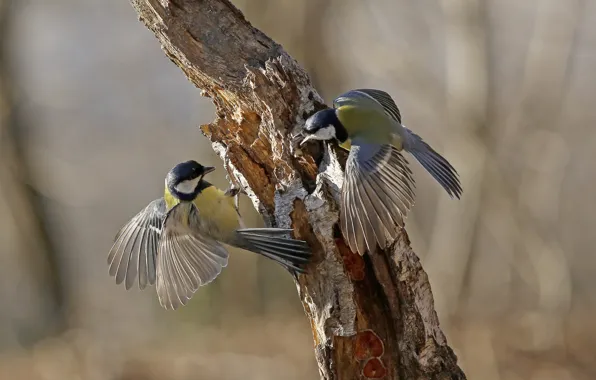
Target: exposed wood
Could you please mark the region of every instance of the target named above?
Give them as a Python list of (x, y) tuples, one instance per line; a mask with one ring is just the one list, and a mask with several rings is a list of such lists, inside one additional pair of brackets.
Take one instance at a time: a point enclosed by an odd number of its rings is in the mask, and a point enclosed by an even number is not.
[(203, 133), (209, 137), (215, 150), (222, 158), (230, 175), (241, 183), (268, 225), (294, 228), (296, 237), (307, 240), (314, 249), (316, 258), (308, 275), (301, 275), (296, 280), (299, 294), (312, 327), (316, 356), (323, 379), (383, 378), (388, 379), (465, 379), (440, 328), (428, 279), (409, 243), (406, 232), (384, 253), (361, 257), (347, 250), (337, 231), (337, 199), (342, 180), (344, 155), (333, 147), (327, 149), (322, 145), (296, 158), (289, 139), (290, 133), (300, 127), (314, 110), (324, 107), (322, 100), (312, 85), (306, 72), (281, 47), (260, 31), (254, 28), (230, 2), (225, 0), (130, 0), (145, 25), (155, 33), (167, 55), (205, 95), (212, 98), (217, 108), (217, 118), (213, 123), (202, 126)]

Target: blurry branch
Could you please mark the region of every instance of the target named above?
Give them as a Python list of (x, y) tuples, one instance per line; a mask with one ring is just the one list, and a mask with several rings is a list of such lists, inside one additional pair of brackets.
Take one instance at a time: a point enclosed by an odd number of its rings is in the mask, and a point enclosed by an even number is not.
[(331, 14), (333, 7), (333, 0), (320, 1), (318, 0), (308, 0), (303, 2), (305, 9), (305, 14), (303, 19), (304, 27), (303, 38), (305, 42), (303, 49), (303, 62), (304, 68), (310, 75), (314, 86), (320, 87), (323, 81), (328, 88), (339, 88), (344, 78), (343, 71), (343, 67), (331, 66), (333, 59), (323, 37), (325, 24), (331, 19)]
[(518, 97), (510, 117), (495, 127), (502, 132), (494, 135), (499, 137), (494, 143), (500, 164), (501, 182), (521, 184), (514, 188), (509, 188), (507, 201), (512, 217), (511, 228), (517, 231), (512, 242), (515, 246), (515, 266), (511, 269), (517, 272), (524, 282), (534, 285), (532, 291), (538, 295), (538, 320), (532, 326), (536, 348), (548, 349), (561, 344), (559, 333), (562, 321), (571, 307), (572, 283), (569, 260), (559, 242), (559, 235), (552, 231), (560, 231), (559, 219), (562, 189), (572, 153), (566, 139), (567, 116), (564, 111), (566, 93), (568, 89), (573, 56), (577, 43), (580, 21), (584, 14), (586, 2), (579, 0), (562, 3), (555, 0), (544, 0), (537, 5), (533, 32), (529, 41), (522, 80), (517, 91)]
[[(1, 242), (0, 254), (9, 257), (23, 267), (39, 295), (37, 299), (44, 313), (31, 316), (35, 321), (16, 327), (23, 343), (31, 343), (47, 335), (60, 332), (65, 326), (63, 307), (65, 291), (61, 282), (58, 259), (47, 230), (43, 206), (39, 197), (30, 185), (30, 177), (24, 148), (25, 124), (19, 112), (19, 106), (15, 96), (16, 88), (12, 81), (15, 76), (11, 69), (9, 47), (10, 26), (17, 1), (0, 0), (0, 211), (3, 205), (9, 212), (0, 212), (0, 225), (5, 223), (14, 226), (7, 231), (14, 230), (16, 234)], [(12, 287), (8, 289), (19, 302), (19, 308), (27, 304), (20, 302), (31, 297), (26, 294), (21, 294), (26, 286), (21, 285), (19, 289)], [(7, 275), (18, 277), (15, 272)], [(5, 271), (10, 266), (3, 266)]]
[(404, 232), (386, 252), (361, 257), (349, 251), (337, 233), (337, 198), (343, 175), (340, 162), (344, 159), (333, 147), (322, 151), (323, 144), (299, 158), (292, 155), (289, 133), (302, 125), (309, 114), (324, 106), (305, 71), (281, 47), (260, 31), (252, 27), (239, 10), (226, 0), (130, 0), (145, 25), (155, 33), (167, 55), (205, 95), (212, 98), (216, 106), (217, 120), (201, 129), (210, 139), (215, 150), (226, 162), (228, 173), (239, 180), (268, 225), (294, 228), (295, 237), (307, 240), (316, 254), (308, 274), (296, 278), (299, 295), (311, 324), (320, 372), (324, 379), (380, 378), (393, 379), (465, 379), (457, 364), (456, 358), (440, 328), (428, 279)]
[(437, 306), (438, 313), (446, 317), (454, 314), (460, 306), (459, 302), (473, 255), (471, 244), (479, 211), (478, 206), (482, 190), (484, 164), (487, 154), (482, 138), (486, 124), (487, 86), (488, 82), (485, 21), (482, 17), (482, 7), (484, 2), (480, 0), (443, 0), (441, 4), (445, 18), (445, 49), (447, 116), (449, 134), (444, 141), (443, 150), (446, 156), (459, 158), (454, 164), (460, 172), (466, 200), (454, 208), (448, 205), (450, 200), (444, 196), (439, 198), (427, 263), (430, 272), (445, 274), (435, 279), (435, 283), (441, 290), (441, 302)]
[[(510, 372), (512, 362), (522, 365), (522, 356), (510, 349), (511, 363), (505, 361), (496, 348), (496, 341), (516, 341), (512, 346), (520, 346), (529, 352), (540, 350), (566, 351), (562, 346), (562, 317), (567, 313), (571, 300), (571, 282), (569, 265), (558, 239), (562, 227), (557, 225), (561, 190), (569, 158), (568, 147), (558, 128), (567, 124), (562, 115), (571, 61), (583, 8), (582, 1), (562, 2), (548, 0), (537, 2), (533, 31), (529, 37), (524, 71), (518, 86), (512, 86), (512, 112), (486, 95), (489, 88), (493, 94), (505, 84), (488, 82), (489, 78), (499, 77), (499, 73), (487, 73), (491, 66), (498, 67), (503, 62), (502, 53), (511, 54), (508, 50), (483, 51), (490, 46), (488, 14), (486, 2), (472, 1), (442, 1), (448, 25), (447, 31), (448, 99), (452, 106), (459, 103), (469, 108), (449, 108), (450, 131), (460, 127), (467, 137), (455, 144), (462, 157), (463, 175), (473, 181), (465, 186), (467, 203), (457, 210), (474, 205), (473, 212), (464, 217), (448, 215), (435, 224), (448, 236), (458, 236), (456, 243), (471, 242), (471, 246), (454, 246), (438, 240), (433, 248), (445, 260), (427, 263), (427, 268), (436, 267), (442, 272), (449, 268), (449, 278), (432, 278), (447, 293), (441, 295), (447, 304), (446, 310), (464, 319), (479, 306), (467, 308), (475, 300), (492, 310), (511, 316), (509, 308), (523, 300), (521, 315), (533, 322), (526, 325), (530, 339), (515, 339), (505, 334), (469, 334), (470, 349), (462, 352), (465, 357), (474, 358), (473, 351), (483, 352), (486, 363), (470, 360), (466, 371), (472, 378), (476, 373), (489, 379), (490, 367)], [(522, 290), (529, 283), (537, 302), (526, 302)], [(468, 156), (470, 143), (479, 144), (478, 153)], [(445, 220), (458, 220), (456, 226), (452, 223), (446, 228)], [(461, 231), (453, 232), (453, 228), (470, 231), (468, 236)], [(485, 61), (488, 56), (496, 57), (490, 64)], [(498, 271), (499, 276), (490, 276), (490, 271)], [(466, 118), (452, 118), (461, 112)], [(461, 101), (461, 92), (470, 96)], [(484, 91), (476, 90), (479, 85), (485, 86)], [(503, 295), (492, 298), (486, 294)], [(511, 32), (510, 38), (520, 38)]]

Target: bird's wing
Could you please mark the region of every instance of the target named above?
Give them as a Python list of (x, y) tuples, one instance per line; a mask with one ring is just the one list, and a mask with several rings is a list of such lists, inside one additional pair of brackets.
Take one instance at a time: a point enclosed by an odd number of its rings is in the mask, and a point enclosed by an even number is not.
[(126, 289), (130, 289), (133, 285), (138, 274), (139, 289), (143, 289), (149, 284), (154, 284), (156, 277), (155, 262), (163, 220), (166, 214), (166, 207), (164, 199), (160, 198), (152, 202), (129, 221), (118, 233), (108, 256), (109, 272), (111, 276), (115, 276), (118, 285), (124, 281)]
[(396, 238), (400, 228), (404, 223), (404, 219), (414, 202), (414, 180), (406, 160), (397, 149), (389, 144), (380, 145), (364, 142), (360, 139), (354, 139), (346, 165), (344, 184), (342, 190), (340, 226), (343, 234), (351, 250), (363, 254), (367, 249), (371, 253), (375, 252), (377, 243), (383, 249)]
[(373, 89), (356, 89), (347, 92), (337, 97), (333, 102), (334, 108), (338, 108), (344, 105), (354, 104), (355, 100), (359, 102), (370, 102), (370, 104), (375, 104), (381, 107), (386, 114), (397, 122), (401, 124), (401, 115), (398, 107), (390, 95), (384, 91)]
[[(417, 135), (407, 128), (402, 126), (404, 132), (399, 133), (404, 149), (413, 155), (423, 166), (441, 185), (451, 197), (461, 198), (462, 189), (457, 172), (448, 161), (435, 151)], [(401, 114), (396, 104), (390, 95), (384, 91), (373, 89), (356, 89), (339, 96), (334, 102), (334, 107), (338, 108), (343, 105), (355, 104), (356, 99), (360, 102), (364, 102), (370, 105), (375, 104), (381, 107), (385, 113), (401, 125)]]
[(205, 223), (201, 223), (199, 212), (192, 203), (181, 203), (172, 208), (168, 213), (165, 220), (158, 250), (156, 289), (160, 303), (165, 309), (175, 309), (186, 304), (199, 287), (207, 284), (216, 278), (227, 264), (229, 254), (222, 244), (209, 236), (205, 229)]
[(419, 162), (445, 190), (450, 196), (460, 199), (463, 190), (457, 172), (451, 164), (424, 141), (421, 137), (404, 127), (405, 132), (405, 137), (403, 146), (405, 150), (413, 155)]

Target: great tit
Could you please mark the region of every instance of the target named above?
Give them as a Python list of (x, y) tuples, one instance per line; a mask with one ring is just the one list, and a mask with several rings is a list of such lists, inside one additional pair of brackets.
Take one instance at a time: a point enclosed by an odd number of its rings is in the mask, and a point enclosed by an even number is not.
[(175, 309), (186, 304), (198, 288), (213, 281), (227, 264), (229, 254), (223, 243), (260, 254), (277, 262), (290, 271), (303, 272), (312, 255), (306, 242), (285, 237), (292, 229), (272, 228), (244, 228), (241, 218), (234, 201), (235, 192), (224, 192), (202, 178), (213, 171), (214, 167), (205, 167), (193, 160), (177, 164), (166, 176), (164, 197), (153, 201), (133, 218), (120, 230), (108, 255), (109, 274), (116, 277), (116, 284), (124, 282), (127, 290), (138, 280), (139, 289), (155, 284), (159, 302), (165, 309)]
[(337, 139), (341, 147), (350, 151), (346, 165), (340, 205), (340, 228), (351, 250), (362, 255), (367, 251), (375, 253), (377, 245), (384, 248), (396, 238), (407, 214), (414, 203), (414, 178), (406, 160), (400, 152), (404, 150), (412, 154), (429, 173), (437, 180), (450, 196), (460, 198), (462, 189), (457, 173), (450, 163), (433, 149), (417, 135), (402, 124), (400, 111), (391, 96), (384, 91), (372, 89), (357, 89), (346, 92), (334, 100), (332, 109), (321, 110), (308, 118), (301, 134), (305, 136), (300, 145), (310, 140), (326, 140)]

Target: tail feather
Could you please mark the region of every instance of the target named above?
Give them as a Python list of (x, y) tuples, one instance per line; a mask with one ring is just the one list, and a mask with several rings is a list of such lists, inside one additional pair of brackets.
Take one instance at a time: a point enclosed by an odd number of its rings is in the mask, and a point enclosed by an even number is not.
[(404, 142), (404, 146), (405, 150), (412, 154), (418, 161), (433, 177), (445, 190), (450, 196), (460, 199), (463, 190), (461, 186), (457, 171), (453, 167), (449, 162), (425, 142), (423, 141), (421, 137), (404, 127), (406, 131), (406, 138)]
[(296, 251), (290, 250), (286, 248), (281, 248), (277, 247), (274, 249), (268, 246), (264, 243), (260, 243), (251, 241), (251, 245), (256, 248), (261, 252), (266, 252), (272, 254), (270, 255), (278, 256), (282, 258), (297, 264), (300, 263), (300, 264), (309, 262), (311, 258), (305, 257), (296, 256)]
[(290, 252), (300, 252), (305, 249), (308, 250), (308, 246), (306, 242), (287, 239), (281, 238), (269, 237), (265, 237), (253, 234), (243, 234), (242, 236), (247, 240), (255, 244), (260, 244), (267, 247), (271, 247), (272, 244), (275, 244), (276, 248), (282, 250)]
[(269, 228), (248, 228), (246, 229), (241, 229), (237, 231), (242, 240), (242, 247), (251, 251), (262, 255), (277, 262), (284, 267), (301, 273), (305, 272), (304, 265), (310, 261), (312, 255), (309, 247), (306, 242), (289, 238), (281, 237), (292, 231), (291, 229)]
[(308, 249), (308, 244), (304, 241), (275, 236), (268, 236), (255, 232), (249, 232), (245, 229), (239, 229), (244, 237), (248, 237), (252, 238), (256, 240), (269, 241), (274, 240), (284, 244), (289, 247), (294, 247), (298, 248), (307, 247)]
[(240, 230), (239, 231), (239, 232), (246, 233), (255, 233), (260, 235), (269, 236), (274, 236), (287, 235), (293, 231), (292, 229), (278, 228), (244, 228)]
[(251, 241), (251, 245), (263, 251), (269, 252), (273, 254), (276, 254), (289, 260), (296, 262), (300, 262), (304, 263), (309, 261), (309, 257), (299, 256), (296, 255), (296, 250), (291, 248), (286, 247), (281, 244), (277, 245), (274, 249), (269, 245), (265, 242), (255, 241)]

